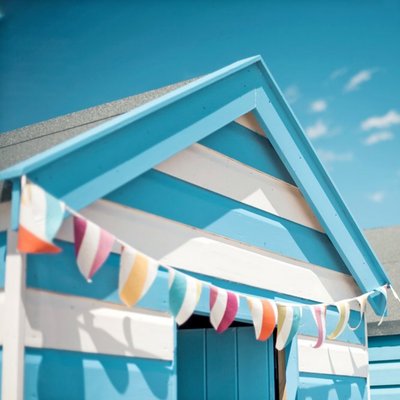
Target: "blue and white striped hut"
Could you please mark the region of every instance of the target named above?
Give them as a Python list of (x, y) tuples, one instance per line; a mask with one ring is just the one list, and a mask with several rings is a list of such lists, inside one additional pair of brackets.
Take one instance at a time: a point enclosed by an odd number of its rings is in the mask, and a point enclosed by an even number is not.
[[(2, 399), (242, 399), (367, 399), (369, 395), (366, 327), (357, 302), (347, 300), (368, 293), (358, 298), (361, 302), (367, 298), (377, 315), (385, 309), (384, 295), (372, 291), (390, 282), (335, 188), (261, 58), (253, 56), (198, 79), (36, 124), (0, 136), (2, 196), (1, 209), (1, 294)], [(133, 248), (161, 266), (146, 295), (133, 307), (128, 307), (119, 300), (118, 285), (121, 246), (114, 243), (111, 253), (88, 284), (79, 271), (75, 255), (72, 219), (67, 214), (54, 243), (63, 250), (57, 254), (22, 254), (16, 249), (22, 177), (66, 204), (68, 211), (98, 225), (126, 249)], [(173, 294), (169, 300), (168, 277), (171, 268), (202, 282), (202, 294), (189, 321), (178, 327), (171, 314), (169, 303), (180, 304)], [(251, 312), (245, 297), (274, 300), (263, 304), (278, 305), (278, 327), (266, 341), (256, 341)], [(344, 322), (339, 336), (325, 339), (324, 330), (330, 335), (340, 321)], [(289, 323), (294, 324), (297, 307), (303, 310), (298, 332)], [(338, 310), (342, 304), (351, 306), (349, 322)], [(209, 322), (210, 302), (213, 310), (212, 325), (224, 333), (217, 333)], [(261, 319), (256, 326), (259, 337), (266, 321)], [(284, 347), (283, 351), (275, 351), (276, 336)], [(283, 337), (297, 333), (289, 344)], [(318, 337), (326, 341), (314, 349)], [(32, 221), (42, 223), (44, 216)], [(78, 261), (89, 259), (83, 254)]]

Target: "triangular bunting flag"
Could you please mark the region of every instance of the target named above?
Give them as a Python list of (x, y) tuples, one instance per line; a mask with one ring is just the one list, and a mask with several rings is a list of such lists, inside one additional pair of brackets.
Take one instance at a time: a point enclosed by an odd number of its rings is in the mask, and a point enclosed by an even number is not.
[(328, 339), (333, 340), (340, 336), (344, 331), (346, 327), (349, 320), (350, 314), (350, 304), (347, 302), (342, 302), (335, 304), (335, 305), (339, 312), (339, 320), (335, 328), (332, 333), (328, 336)]
[(78, 266), (81, 273), (88, 280), (90, 280), (107, 259), (111, 251), (115, 241), (115, 237), (92, 222), (78, 216), (74, 216), (73, 220), (74, 224), (74, 231), (75, 253)]
[(350, 325), (350, 329), (354, 331), (358, 329), (360, 327), (363, 320), (364, 315), (368, 299), (368, 298), (371, 293), (364, 293), (364, 294), (356, 298), (356, 300), (359, 304), (360, 308), (360, 319), (358, 323), (355, 327), (351, 327)]
[(316, 348), (320, 348), (323, 343), (325, 339), (326, 333), (326, 306), (324, 305), (311, 305), (310, 308), (318, 329), (318, 337), (317, 341), (313, 347)]
[(120, 260), (119, 289), (120, 300), (130, 307), (134, 306), (147, 292), (153, 283), (157, 275), (158, 269), (158, 263), (154, 260), (150, 258), (130, 247), (123, 247), (122, 250)]
[(30, 183), (24, 183), (22, 188), (19, 221), (18, 242), (17, 247), (20, 252), (27, 253), (57, 253), (62, 250), (52, 243), (55, 236), (62, 223), (65, 209), (64, 204), (43, 190), (37, 185)]
[(172, 269), (169, 269), (169, 299), (170, 309), (178, 325), (185, 323), (193, 313), (201, 295), (202, 283), (198, 280), (180, 272)]
[(387, 285), (380, 287), (376, 289), (375, 290), (375, 291), (380, 293), (384, 296), (385, 302), (385, 307), (383, 312), (381, 316), (381, 318), (378, 324), (379, 327), (382, 323), (387, 311), (388, 302), (387, 295)]
[(234, 320), (239, 307), (239, 296), (234, 293), (212, 285), (210, 287), (210, 321), (215, 330), (220, 333), (226, 330), (231, 324)]
[(302, 314), (302, 307), (278, 304), (277, 306), (278, 312), (278, 325), (277, 330), (276, 349), (281, 350), (287, 346), (291, 342), (293, 338), (296, 334), (299, 328)]
[(261, 341), (265, 341), (270, 337), (274, 330), (277, 322), (277, 311), (275, 303), (266, 299), (261, 299), (252, 297), (248, 297), (247, 300), (249, 308), (251, 313), (256, 335), (256, 339)]

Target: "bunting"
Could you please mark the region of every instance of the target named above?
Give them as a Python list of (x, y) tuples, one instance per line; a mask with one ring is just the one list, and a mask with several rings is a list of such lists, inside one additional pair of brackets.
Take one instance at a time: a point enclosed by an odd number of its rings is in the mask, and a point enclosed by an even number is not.
[(80, 271), (85, 278), (90, 281), (95, 274), (103, 264), (108, 257), (115, 241), (115, 237), (95, 224), (83, 218), (76, 216), (73, 217), (74, 229), (74, 233), (75, 253), (78, 266)]
[(196, 306), (200, 298), (202, 287), (202, 285), (200, 281), (178, 271), (171, 269), (169, 271), (169, 299), (170, 309), (178, 325), (181, 325), (186, 322), (193, 313)]
[[(79, 271), (89, 281), (107, 259), (115, 242), (122, 245), (120, 260), (119, 287), (119, 294), (122, 302), (129, 306), (135, 305), (148, 291), (155, 280), (159, 266), (158, 262), (127, 245), (114, 236), (69, 208), (35, 184), (23, 182), (22, 187), (18, 239), (18, 250), (27, 253), (55, 253), (62, 250), (52, 243), (62, 223), (65, 211), (68, 210), (73, 216), (75, 252)], [(326, 336), (326, 312), (328, 304), (336, 306), (339, 316), (338, 321), (334, 329), (326, 338), (333, 340), (340, 336), (347, 327), (350, 316), (350, 301), (358, 301), (360, 308), (360, 319), (357, 325), (349, 328), (356, 331), (363, 321), (367, 301), (370, 295), (377, 292), (383, 294), (386, 304), (379, 326), (381, 324), (387, 308), (387, 290), (389, 286), (395, 298), (400, 302), (400, 298), (391, 286), (386, 285), (351, 299), (342, 300), (338, 302), (312, 305), (274, 303), (274, 301), (245, 295), (254, 325), (256, 339), (262, 341), (269, 339), (277, 325), (276, 349), (281, 350), (290, 343), (299, 329), (303, 307), (310, 307), (314, 319), (318, 329), (318, 337), (314, 348), (322, 346)], [(171, 313), (179, 325), (185, 323), (193, 313), (199, 300), (204, 285), (209, 286), (210, 322), (217, 332), (224, 332), (234, 320), (238, 311), (240, 299), (239, 294), (209, 284), (168, 267), (162, 267), (169, 272), (169, 300)]]
[(277, 330), (276, 349), (281, 350), (287, 346), (291, 342), (293, 338), (296, 334), (299, 328), (302, 314), (302, 308), (298, 306), (293, 306), (287, 305), (279, 304), (277, 305), (278, 315), (278, 323)]
[(360, 317), (359, 321), (357, 325), (353, 327), (350, 326), (350, 329), (354, 331), (358, 329), (363, 321), (363, 319), (367, 303), (368, 299), (368, 298), (371, 293), (364, 293), (364, 294), (356, 298), (356, 300), (359, 304), (360, 310)]
[(239, 296), (235, 293), (219, 288), (215, 286), (211, 285), (210, 288), (210, 321), (212, 325), (218, 333), (224, 332), (231, 324), (234, 320), (239, 306)]
[(55, 236), (62, 223), (65, 209), (64, 204), (56, 199), (36, 185), (31, 183), (24, 183), (22, 187), (19, 222), (18, 239), (17, 247), (20, 252), (27, 253), (57, 253), (62, 250), (52, 243)]
[(347, 302), (340, 302), (335, 305), (338, 310), (339, 314), (339, 319), (337, 324), (334, 329), (330, 335), (328, 335), (328, 339), (333, 340), (340, 336), (344, 331), (348, 323), (350, 315), (350, 304)]
[(158, 263), (154, 260), (150, 258), (130, 247), (123, 247), (121, 252), (120, 263), (119, 286), (119, 293), (121, 301), (130, 307), (134, 306), (147, 292), (153, 283), (157, 275), (158, 269)]
[(277, 309), (275, 303), (266, 299), (261, 299), (252, 297), (248, 297), (247, 300), (248, 304), (251, 314), (255, 330), (256, 339), (261, 341), (265, 341), (270, 337), (274, 330), (277, 322)]
[(324, 305), (314, 305), (310, 306), (312, 313), (314, 319), (316, 323), (318, 331), (318, 336), (317, 341), (313, 347), (316, 348), (320, 348), (323, 343), (325, 339), (326, 333), (326, 306)]
[(384, 296), (385, 306), (384, 310), (381, 316), (381, 318), (378, 324), (379, 327), (382, 323), (387, 311), (388, 302), (387, 301), (387, 286), (385, 286), (375, 289), (375, 292), (381, 293)]

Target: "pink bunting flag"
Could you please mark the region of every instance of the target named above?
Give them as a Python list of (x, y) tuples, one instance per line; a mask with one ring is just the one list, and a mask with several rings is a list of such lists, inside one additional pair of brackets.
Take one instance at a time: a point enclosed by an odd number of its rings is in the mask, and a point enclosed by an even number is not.
[(95, 224), (81, 217), (74, 216), (74, 231), (75, 253), (79, 270), (86, 279), (90, 281), (91, 279), (103, 264), (108, 257), (115, 241), (115, 237)]
[(317, 341), (313, 347), (316, 348), (320, 348), (323, 343), (325, 339), (326, 333), (326, 306), (324, 305), (313, 305), (311, 306), (310, 306), (312, 314), (317, 326), (318, 330), (318, 336)]
[(239, 306), (239, 296), (236, 294), (226, 290), (219, 288), (215, 286), (210, 286), (210, 321), (212, 325), (218, 333), (225, 331), (231, 324), (234, 320), (238, 310)]

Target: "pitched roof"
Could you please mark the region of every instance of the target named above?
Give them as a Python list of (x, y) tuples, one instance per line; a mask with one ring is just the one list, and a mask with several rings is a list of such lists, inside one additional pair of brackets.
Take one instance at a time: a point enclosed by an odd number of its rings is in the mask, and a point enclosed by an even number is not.
[[(237, 62), (177, 89), (125, 113), (90, 127), (85, 126), (85, 132), (36, 155), (0, 172), (0, 179), (13, 179), (18, 183), (18, 177), (25, 174), (74, 208), (82, 208), (107, 194), (189, 146), (199, 141), (229, 123), (250, 112), (255, 116), (262, 130), (267, 133), (268, 138), (299, 188), (362, 291), (368, 291), (388, 282), (388, 278), (320, 162), (306, 136), (261, 58), (257, 56)], [(383, 301), (379, 294), (370, 300), (375, 310), (383, 310)], [(69, 179), (57, 179), (60, 175)]]

